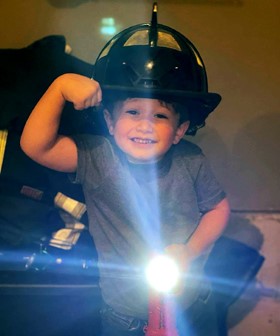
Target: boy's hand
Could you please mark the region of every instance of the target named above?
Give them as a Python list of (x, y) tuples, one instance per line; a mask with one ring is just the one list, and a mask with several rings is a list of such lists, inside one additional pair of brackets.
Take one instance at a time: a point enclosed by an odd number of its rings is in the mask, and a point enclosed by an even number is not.
[(76, 110), (82, 110), (88, 108), (92, 106), (97, 106), (101, 103), (102, 99), (102, 94), (101, 89), (98, 82), (87, 77), (81, 75), (75, 74), (69, 73), (71, 74), (65, 74), (58, 77), (55, 81), (65, 101), (72, 102)]
[(173, 289), (171, 294), (176, 295), (174, 296), (179, 296), (183, 293), (185, 285), (185, 276), (188, 271), (190, 262), (190, 255), (189, 257), (187, 246), (184, 244), (174, 244), (167, 246), (165, 249), (165, 253), (176, 262), (179, 268), (180, 276), (177, 286)]

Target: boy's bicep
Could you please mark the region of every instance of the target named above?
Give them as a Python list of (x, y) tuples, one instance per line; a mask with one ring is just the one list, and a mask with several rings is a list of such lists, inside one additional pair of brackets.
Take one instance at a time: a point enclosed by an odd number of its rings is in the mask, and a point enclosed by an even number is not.
[(223, 200), (226, 196), (226, 194), (213, 172), (211, 168), (207, 159), (203, 157), (202, 163), (198, 173), (197, 178), (195, 184), (197, 194), (198, 202), (199, 207), (201, 212), (206, 212), (212, 209)]
[(47, 150), (44, 151), (39, 155), (36, 156), (38, 157), (32, 158), (40, 164), (48, 168), (63, 172), (75, 172), (77, 167), (77, 157), (78, 157), (76, 144), (72, 138), (65, 136), (58, 136), (58, 137), (54, 145)]

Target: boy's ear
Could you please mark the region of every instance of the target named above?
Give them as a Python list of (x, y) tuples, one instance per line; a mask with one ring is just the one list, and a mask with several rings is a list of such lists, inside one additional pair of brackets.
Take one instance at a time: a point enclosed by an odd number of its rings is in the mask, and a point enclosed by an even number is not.
[(173, 144), (178, 144), (181, 139), (182, 139), (189, 127), (190, 123), (190, 121), (186, 121), (184, 122), (177, 127), (179, 128), (177, 128), (173, 142)]
[(114, 129), (112, 117), (110, 113), (106, 108), (103, 113), (104, 114), (104, 118), (106, 122), (110, 135), (113, 135), (114, 133)]

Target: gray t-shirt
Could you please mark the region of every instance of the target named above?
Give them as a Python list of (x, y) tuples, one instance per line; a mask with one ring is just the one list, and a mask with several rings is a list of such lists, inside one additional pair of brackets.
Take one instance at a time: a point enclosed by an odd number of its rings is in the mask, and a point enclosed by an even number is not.
[[(153, 252), (159, 251), (168, 245), (174, 243), (184, 243), (189, 239), (199, 222), (201, 214), (210, 210), (226, 196), (212, 173), (208, 163), (199, 147), (183, 139), (178, 145), (173, 146), (163, 159), (156, 164), (144, 164), (137, 165), (129, 163), (123, 153), (118, 149), (113, 140), (100, 136), (82, 135), (74, 138), (78, 147), (78, 166), (76, 178), (76, 182), (82, 184), (86, 202), (89, 220), (89, 229), (95, 243), (98, 254), (101, 290), (105, 302), (121, 313), (147, 319), (148, 305), (148, 290), (143, 274), (143, 270)], [(191, 306), (197, 295), (206, 254), (194, 262), (186, 282), (186, 293), (181, 299), (184, 307)]]

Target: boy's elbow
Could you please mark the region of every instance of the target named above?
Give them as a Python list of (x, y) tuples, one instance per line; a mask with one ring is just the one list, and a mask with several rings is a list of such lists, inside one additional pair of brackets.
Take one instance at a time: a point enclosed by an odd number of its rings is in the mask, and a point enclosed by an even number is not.
[(28, 150), (28, 146), (29, 148), (28, 143), (29, 143), (26, 139), (25, 135), (23, 134), (22, 133), (20, 140), (20, 146), (24, 153), (25, 151), (25, 154)]
[(20, 146), (22, 150), (25, 154), (31, 158), (36, 161), (36, 157), (39, 155), (36, 152), (33, 141), (25, 136), (23, 133), (20, 139)]
[(231, 211), (229, 202), (227, 198), (226, 198), (222, 201), (223, 203), (223, 205), (225, 213), (229, 216), (230, 215), (230, 211)]
[(23, 134), (22, 133), (20, 140), (20, 146), (22, 150), (26, 155), (28, 151), (28, 143), (25, 138)]
[(229, 202), (227, 198), (224, 198), (217, 206), (216, 208), (219, 212), (221, 216), (224, 220), (223, 221), (225, 225), (226, 226), (228, 222), (230, 215), (231, 209), (230, 211), (230, 206)]

